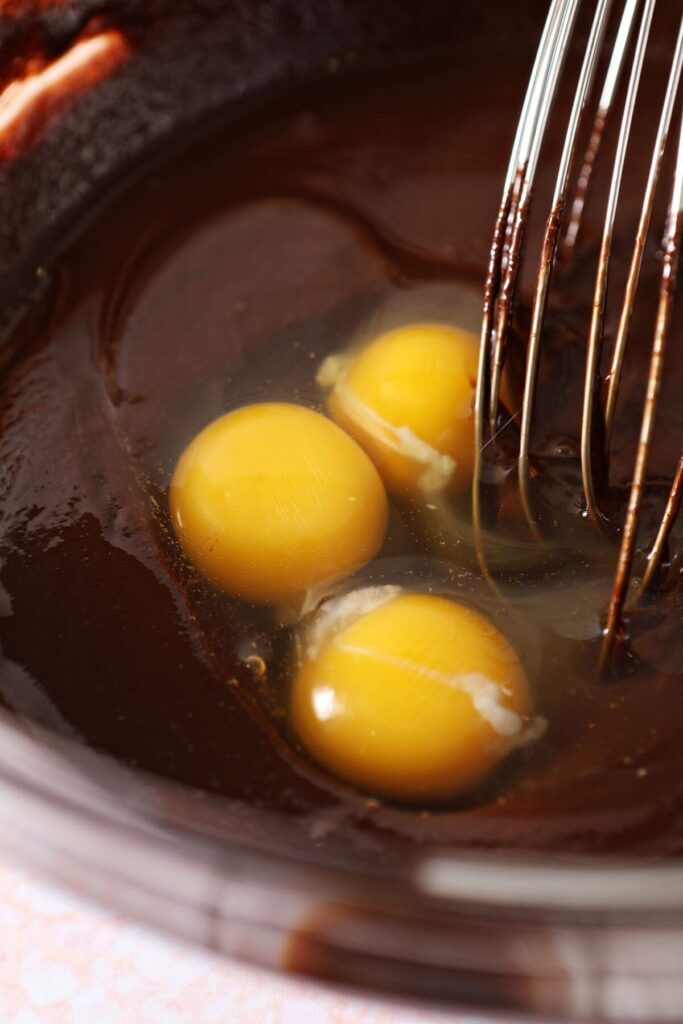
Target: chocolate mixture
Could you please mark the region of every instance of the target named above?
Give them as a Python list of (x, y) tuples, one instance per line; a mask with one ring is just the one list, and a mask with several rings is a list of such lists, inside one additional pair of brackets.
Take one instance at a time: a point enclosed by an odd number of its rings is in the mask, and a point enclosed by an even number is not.
[[(285, 720), (293, 631), (266, 612), (214, 593), (185, 563), (169, 528), (166, 492), (175, 461), (188, 440), (217, 414), (251, 400), (285, 399), (322, 407), (314, 376), (324, 356), (396, 322), (438, 317), (476, 328), (492, 223), (528, 67), (528, 55), (490, 63), (442, 55), (369, 72), (350, 67), (315, 90), (259, 105), (240, 124), (216, 125), (190, 144), (148, 166), (85, 227), (49, 273), (54, 279), (49, 317), (15, 350), (0, 379), (0, 700), (15, 714), (67, 734), (128, 764), (225, 798), (224, 829), (229, 834), (239, 812), (275, 840), (353, 862), (401, 866), (423, 846), (670, 856), (683, 852), (683, 648), (673, 624), (681, 613), (674, 594), (633, 622), (634, 638), (620, 679), (599, 683), (592, 672), (615, 546), (595, 541), (574, 499), (575, 448), (565, 439), (574, 429), (594, 265), (590, 215), (582, 255), (555, 290), (539, 414), (545, 501), (561, 525), (548, 551), (527, 543), (508, 557), (514, 612), (504, 614), (476, 574), (466, 527), (460, 537), (420, 506), (394, 507), (385, 549), (359, 579), (423, 585), (469, 600), (500, 620), (526, 663), (548, 731), (542, 740), (516, 753), (484, 788), (450, 806), (413, 808), (381, 804), (332, 780), (307, 760)], [(633, 330), (643, 339), (624, 388), (618, 479), (627, 480), (639, 368), (649, 337), (648, 302)], [(651, 491), (655, 503), (683, 430), (674, 397), (675, 357)], [(623, 272), (629, 246), (616, 244)]]

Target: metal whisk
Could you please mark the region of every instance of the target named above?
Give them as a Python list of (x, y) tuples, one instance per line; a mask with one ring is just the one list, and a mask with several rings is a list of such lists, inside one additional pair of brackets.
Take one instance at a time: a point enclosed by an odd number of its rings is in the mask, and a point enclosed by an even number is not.
[[(558, 260), (574, 251), (587, 193), (606, 122), (615, 114), (621, 78), (627, 74), (604, 220), (586, 348), (580, 452), (582, 485), (588, 521), (599, 531), (607, 526), (599, 501), (600, 480), (607, 478), (615, 411), (644, 249), (677, 97), (683, 63), (683, 18), (673, 49), (633, 248), (607, 375), (600, 376), (604, 318), (614, 227), (635, 107), (657, 0), (623, 0), (623, 8), (612, 12), (613, 0), (597, 0), (574, 94), (539, 258), (527, 341), (525, 379), (520, 413), (517, 461), (519, 499), (532, 536), (542, 539), (532, 501), (531, 436), (548, 293)], [(501, 409), (499, 399), (510, 336), (525, 233), (541, 149), (576, 25), (581, 0), (552, 0), (529, 82), (505, 180), (502, 199), (495, 226), (486, 281), (476, 401), (476, 460), (473, 493), (473, 515), (480, 565), (491, 580), (483, 540), (482, 475), (489, 445), (496, 436)], [(658, 573), (679, 508), (683, 486), (683, 452), (679, 461), (653, 545), (647, 553), (646, 570), (637, 584), (632, 577), (663, 368), (679, 253), (683, 202), (683, 126), (678, 141), (663, 238), (658, 303), (643, 400), (641, 425), (625, 519), (618, 524), (620, 547), (609, 605), (605, 612), (601, 664), (610, 657), (620, 633), (625, 607), (646, 592)], [(606, 67), (599, 88), (590, 141), (571, 194), (579, 132), (590, 111), (597, 73), (604, 63)], [(604, 55), (608, 28), (613, 14), (619, 22), (609, 55)]]

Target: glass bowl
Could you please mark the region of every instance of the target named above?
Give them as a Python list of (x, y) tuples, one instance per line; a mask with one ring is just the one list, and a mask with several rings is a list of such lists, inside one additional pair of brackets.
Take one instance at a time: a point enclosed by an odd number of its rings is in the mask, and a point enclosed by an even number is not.
[[(683, 1020), (683, 867), (666, 864), (422, 853), (401, 875), (357, 871), (277, 842), (276, 833), (255, 825), (245, 810), (126, 768), (41, 727), (0, 712), (0, 846), (5, 854), (96, 900), (202, 945), (272, 968), (403, 999), (556, 1019), (657, 1022)], [(533, 53), (546, 3), (480, 5), (477, 0), (236, 0), (78, 0), (69, 4), (21, 1), (4, 5), (0, 35), (0, 331), (19, 338), (46, 297), (46, 267), (73, 225), (131, 168), (159, 145), (215, 113), (285, 81), (313, 79), (338, 54), (353, 51), (373, 59), (393, 51), (441, 43), (486, 47), (493, 38)], [(458, 33), (467, 14), (467, 37)]]

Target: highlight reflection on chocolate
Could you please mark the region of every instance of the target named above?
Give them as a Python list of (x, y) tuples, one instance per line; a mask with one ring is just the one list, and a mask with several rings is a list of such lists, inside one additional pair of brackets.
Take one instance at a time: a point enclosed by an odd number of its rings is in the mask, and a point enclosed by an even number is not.
[(78, 40), (66, 52), (51, 60), (33, 60), (23, 70), (21, 76), (10, 82), (0, 93), (0, 157), (11, 160), (35, 143), (45, 129), (50, 118), (58, 113), (62, 106), (80, 93), (94, 86), (122, 63), (129, 53), (129, 46), (123, 34), (119, 30), (109, 29)]

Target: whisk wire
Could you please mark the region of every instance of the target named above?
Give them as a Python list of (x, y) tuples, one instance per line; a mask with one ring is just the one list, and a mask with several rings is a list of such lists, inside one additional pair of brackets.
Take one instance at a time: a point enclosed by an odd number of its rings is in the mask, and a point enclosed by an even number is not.
[(580, 0), (553, 0), (541, 36), (525, 97), (504, 182), (502, 200), (495, 224), (485, 284), (477, 383), (474, 402), (475, 444), (474, 484), (472, 495), (472, 510), (477, 557), (483, 574), (494, 587), (483, 548), (482, 531), (481, 479), (487, 424), (490, 438), (495, 434), (501, 371), (505, 361), (507, 327), (511, 310), (527, 212), (543, 135), (563, 66), (574, 21)]
[(639, 600), (650, 588), (660, 567), (667, 545), (670, 534), (680, 511), (683, 494), (683, 451), (679, 459), (670, 491), (667, 500), (664, 514), (656, 537), (648, 556), (646, 569), (636, 596)]
[(566, 0), (560, 5), (556, 33), (551, 34), (548, 55), (534, 84), (534, 92), (528, 107), (528, 123), (523, 128), (515, 180), (520, 182), (519, 195), (514, 196), (509, 215), (510, 239), (503, 254), (504, 262), (494, 321), (493, 349), (489, 403), (489, 428), (491, 433), (495, 433), (503, 366), (505, 362), (509, 329), (515, 296), (525, 232), (540, 152), (548, 120), (562, 72), (573, 27), (581, 0)]
[(658, 183), (681, 75), (681, 68), (683, 61), (683, 20), (679, 30), (651, 162), (624, 295), (610, 367), (607, 379), (608, 387), (605, 409), (605, 452), (608, 453), (611, 438), (627, 340), (632, 317), (636, 291)]
[(537, 531), (529, 490), (530, 452), (531, 427), (540, 355), (542, 323), (544, 319), (551, 276), (554, 268), (560, 229), (566, 201), (569, 177), (576, 144), (579, 124), (590, 93), (613, 0), (601, 0), (596, 10), (569, 119), (568, 129), (561, 156), (549, 215), (546, 223), (532, 308), (531, 324), (527, 352), (526, 370), (519, 445), (518, 472), (521, 501), (526, 518), (533, 532)]
[(560, 258), (566, 261), (571, 254), (577, 242), (583, 211), (605, 126), (612, 108), (624, 65), (626, 55), (640, 0), (626, 0), (612, 50), (600, 95), (589, 141), (582, 163), (576, 186), (565, 233), (560, 250)]
[[(596, 431), (599, 435), (599, 444), (603, 446), (603, 423), (595, 423), (600, 415), (599, 403), (600, 385), (599, 367), (603, 344), (604, 317), (613, 233), (627, 150), (644, 59), (656, 0), (646, 0), (642, 14), (617, 143), (601, 241), (588, 337), (581, 431), (581, 471), (587, 511), (593, 524), (602, 530), (603, 521), (598, 505), (595, 476), (594, 444)], [(602, 465), (601, 452), (598, 451), (598, 462)]]
[(640, 519), (646, 474), (662, 380), (664, 360), (679, 258), (681, 227), (681, 219), (683, 212), (683, 119), (681, 124), (673, 183), (663, 244), (663, 255), (659, 297), (640, 432), (633, 475), (614, 584), (605, 627), (601, 662), (605, 663), (612, 651), (617, 637), (630, 582)]

